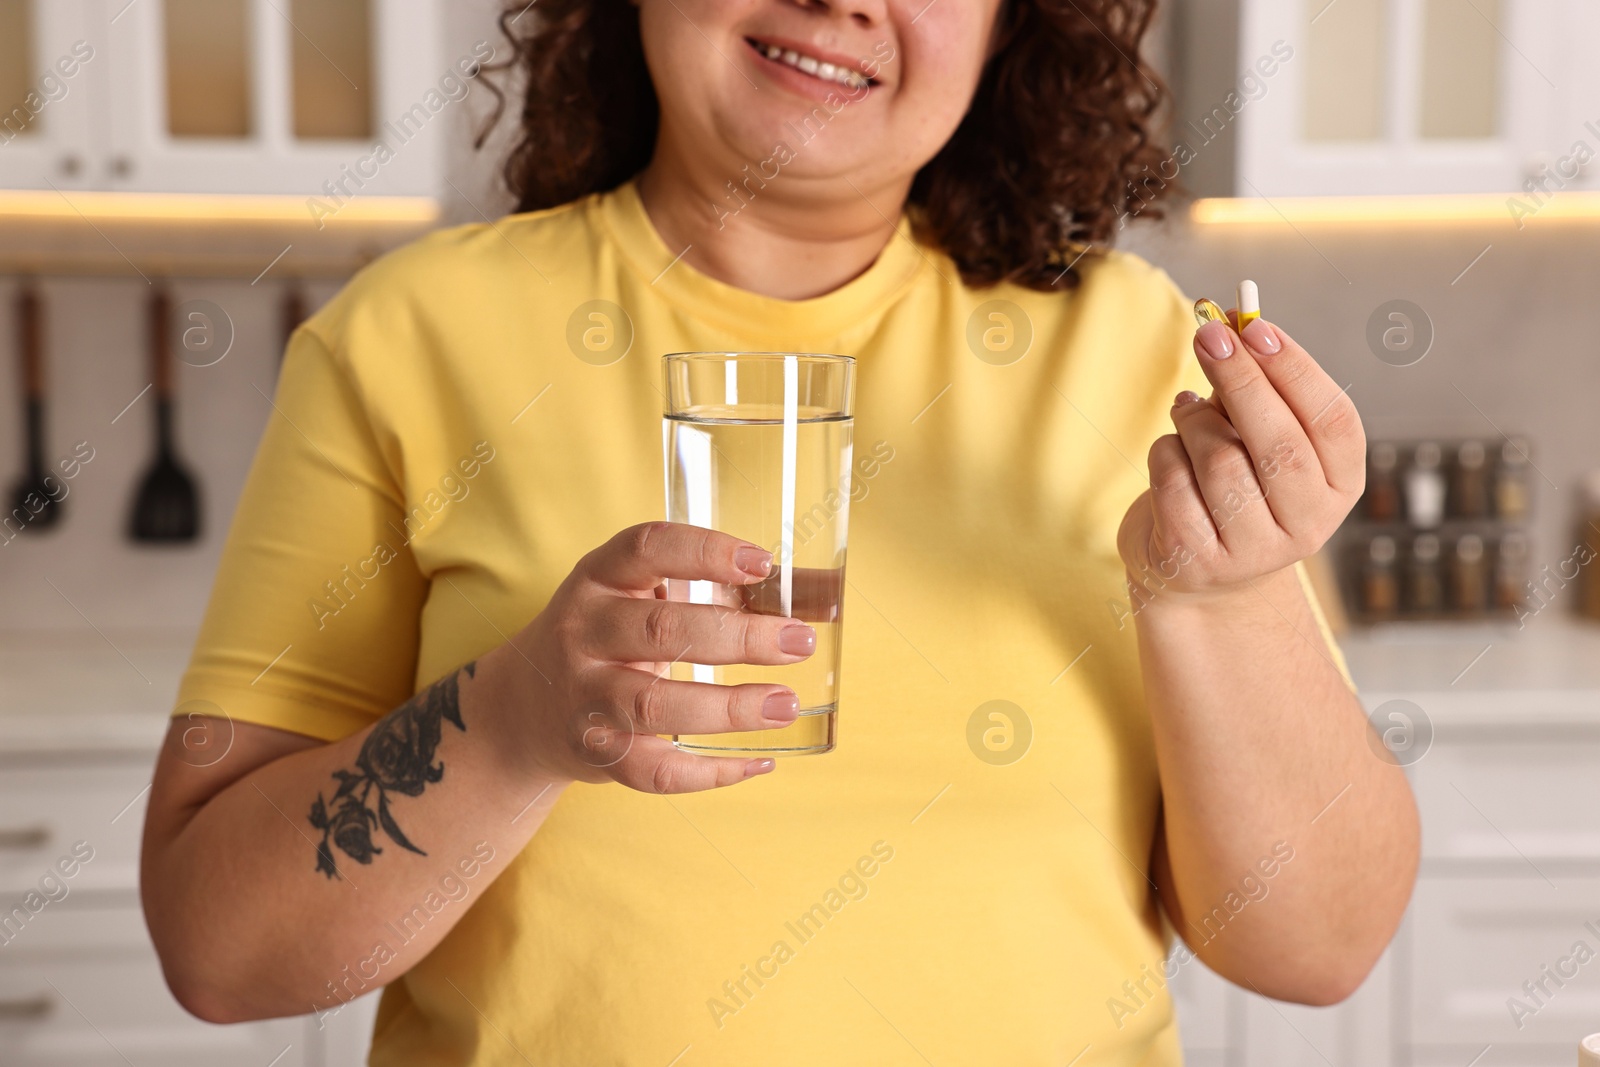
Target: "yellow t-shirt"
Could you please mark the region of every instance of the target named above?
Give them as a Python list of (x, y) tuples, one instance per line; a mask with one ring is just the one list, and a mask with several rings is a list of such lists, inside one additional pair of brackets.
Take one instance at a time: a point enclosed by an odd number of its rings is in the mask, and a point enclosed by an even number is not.
[[(1181, 1058), (1170, 998), (1158, 988), (1131, 1013), (1124, 981), (1158, 973), (1167, 947), (1146, 870), (1161, 797), (1115, 530), (1145, 482), (1144, 459), (1179, 389), (1208, 390), (1191, 352), (1191, 308), (1165, 273), (1126, 253), (1085, 258), (1077, 292), (966, 289), (950, 259), (900, 232), (863, 276), (820, 298), (790, 303), (738, 290), (701, 275), (661, 241), (631, 185), (560, 208), (437, 233), (370, 266), (292, 339), (271, 419), (244, 492), (179, 702), (208, 701), (234, 718), (333, 740), (360, 729), (451, 669), (496, 647), (538, 613), (580, 556), (629, 524), (662, 517), (661, 355), (682, 350), (805, 350), (857, 357), (856, 456), (878, 460), (851, 508), (838, 749), (733, 788), (669, 798), (579, 783), (435, 951), (384, 992), (371, 1064), (812, 1067), (819, 1064), (1171, 1065)], [(1011, 747), (995, 755), (981, 741), (990, 701), (1013, 704)]]

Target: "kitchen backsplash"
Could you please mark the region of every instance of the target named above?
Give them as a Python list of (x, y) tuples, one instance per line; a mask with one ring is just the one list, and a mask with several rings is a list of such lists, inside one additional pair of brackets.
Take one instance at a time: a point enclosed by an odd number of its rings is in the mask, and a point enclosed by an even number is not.
[[(1566, 559), (1574, 544), (1575, 485), (1584, 472), (1599, 465), (1600, 303), (1592, 297), (1600, 277), (1600, 224), (1532, 222), (1520, 232), (1510, 220), (1454, 225), (1194, 227), (1181, 217), (1156, 226), (1138, 222), (1122, 242), (1165, 268), (1188, 294), (1229, 302), (1236, 281), (1248, 276), (1260, 282), (1265, 314), (1288, 329), (1349, 389), (1373, 438), (1447, 440), (1521, 433), (1531, 439), (1536, 465), (1530, 566)], [(145, 346), (147, 285), (131, 272), (124, 278), (44, 278), (49, 396), (47, 459), (53, 464), (85, 441), (94, 455), (69, 484), (64, 520), (53, 533), (0, 543), (0, 629), (58, 629), (84, 632), (154, 626), (188, 629), (199, 622), (221, 543), (259, 434), (269, 418), (281, 337), (282, 279), (269, 273), (261, 282), (175, 279), (170, 286), (174, 302), (207, 299), (225, 310), (237, 331), (233, 350), (213, 367), (177, 366), (177, 441), (203, 492), (204, 526), (198, 543), (177, 549), (135, 546), (124, 535), (137, 480), (151, 459), (153, 406), (148, 394), (124, 411), (149, 381)], [(466, 222), (506, 210), (508, 199), (497, 191), (495, 153), (472, 154), (472, 135), (492, 100), (475, 89), (471, 106), (451, 116), (452, 169), (446, 220)], [(23, 469), (19, 376), (16, 370), (13, 279), (0, 279), (0, 491), (6, 494)], [(1369, 321), (1381, 307), (1399, 299), (1418, 307), (1433, 336), (1426, 357), (1408, 367), (1382, 361), (1368, 344)], [(451, 4), (444, 47), (454, 49), (493, 37), (491, 0)], [(336, 290), (334, 283), (308, 285), (313, 308)]]

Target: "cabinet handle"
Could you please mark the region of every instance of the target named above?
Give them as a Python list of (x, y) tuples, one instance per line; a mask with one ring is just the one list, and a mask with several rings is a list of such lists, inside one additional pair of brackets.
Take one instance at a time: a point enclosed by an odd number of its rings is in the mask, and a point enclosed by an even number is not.
[(56, 1007), (55, 1000), (51, 995), (42, 993), (31, 997), (6, 1000), (0, 1000), (0, 1022), (22, 1022), (43, 1020), (51, 1015)]
[(108, 169), (113, 177), (123, 179), (130, 177), (135, 169), (133, 161), (129, 156), (119, 155), (109, 160)]
[(0, 828), (0, 850), (35, 850), (43, 847), (50, 841), (52, 836), (50, 828), (44, 824), (30, 827)]
[(78, 177), (83, 168), (82, 158), (75, 154), (67, 154), (60, 158), (58, 165), (59, 171), (62, 176), (70, 178)]

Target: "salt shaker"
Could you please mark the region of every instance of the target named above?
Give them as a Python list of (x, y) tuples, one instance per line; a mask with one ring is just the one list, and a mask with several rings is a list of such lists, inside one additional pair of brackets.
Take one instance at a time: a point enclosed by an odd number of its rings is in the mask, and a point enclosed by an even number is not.
[(1420, 529), (1432, 529), (1438, 527), (1443, 519), (1446, 491), (1446, 482), (1441, 468), (1442, 454), (1440, 446), (1433, 442), (1423, 442), (1415, 447), (1410, 468), (1405, 472), (1405, 489), (1407, 513), (1412, 525)]

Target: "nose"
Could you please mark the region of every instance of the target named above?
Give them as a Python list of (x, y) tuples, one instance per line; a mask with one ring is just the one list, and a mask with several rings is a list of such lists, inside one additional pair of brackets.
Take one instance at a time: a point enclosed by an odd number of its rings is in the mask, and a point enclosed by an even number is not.
[(871, 27), (880, 25), (885, 21), (886, 15), (885, 10), (886, 0), (794, 0), (797, 6), (809, 12), (846, 18), (862, 27)]

